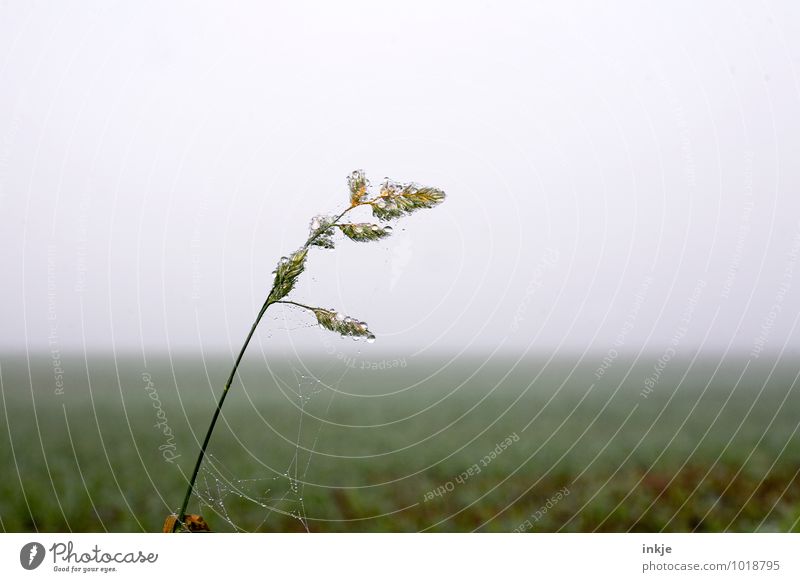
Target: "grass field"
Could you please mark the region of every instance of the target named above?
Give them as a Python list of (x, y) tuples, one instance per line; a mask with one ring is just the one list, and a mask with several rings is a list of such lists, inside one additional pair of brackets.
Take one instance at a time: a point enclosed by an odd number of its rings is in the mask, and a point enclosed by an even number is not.
[[(189, 508), (204, 515), (214, 531), (800, 531), (800, 388), (795, 386), (796, 366), (764, 358), (746, 365), (743, 360), (672, 361), (647, 399), (640, 394), (655, 359), (645, 356), (635, 363), (619, 359), (600, 380), (594, 378), (599, 358), (547, 360), (410, 358), (398, 367), (341, 361), (287, 362), (268, 370), (258, 356), (250, 356), (229, 399), (200, 480), (201, 504), (196, 498)], [(2, 386), (0, 421), (0, 527), (6, 531), (159, 531), (166, 514), (178, 508), (198, 447), (229, 365), (228, 358), (167, 360), (115, 359), (105, 355), (63, 357), (63, 394), (57, 394), (56, 377), (49, 353), (30, 357), (5, 355), (0, 358)]]

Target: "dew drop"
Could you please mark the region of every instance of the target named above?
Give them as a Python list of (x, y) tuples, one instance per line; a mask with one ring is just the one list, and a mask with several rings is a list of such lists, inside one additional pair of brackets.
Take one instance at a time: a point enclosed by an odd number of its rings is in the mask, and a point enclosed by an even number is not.
[(386, 206), (386, 204), (384, 200), (380, 198), (375, 202), (375, 206), (376, 206), (381, 209), (385, 208)]
[(394, 229), (390, 226), (385, 226), (383, 230), (388, 234), (390, 234), (393, 230)]
[(376, 336), (375, 335), (370, 333), (366, 338), (367, 343), (371, 344), (375, 342), (376, 338)]

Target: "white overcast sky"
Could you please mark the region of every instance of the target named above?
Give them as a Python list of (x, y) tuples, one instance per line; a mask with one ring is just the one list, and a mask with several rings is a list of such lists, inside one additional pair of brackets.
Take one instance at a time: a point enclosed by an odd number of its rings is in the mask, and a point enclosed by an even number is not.
[[(227, 350), (237, 348), (268, 289), (275, 260), (303, 242), (311, 215), (338, 210), (347, 202), (345, 175), (360, 167), (378, 184), (384, 176), (442, 187), (449, 194), (445, 205), (398, 222), (395, 236), (385, 244), (361, 245), (342, 240), (335, 252), (314, 251), (295, 299), (343, 309), (368, 321), (380, 339), (374, 346), (385, 353), (427, 350), (662, 350), (673, 343), (680, 352), (798, 348), (800, 333), (793, 329), (800, 307), (800, 8), (796, 2), (526, 3), (424, 2), (420, 3), (4, 2), (0, 8), (0, 266), (2, 272), (0, 350), (37, 350)], [(276, 309), (259, 339), (280, 344), (286, 327), (303, 350), (322, 350), (326, 345), (305, 314)]]

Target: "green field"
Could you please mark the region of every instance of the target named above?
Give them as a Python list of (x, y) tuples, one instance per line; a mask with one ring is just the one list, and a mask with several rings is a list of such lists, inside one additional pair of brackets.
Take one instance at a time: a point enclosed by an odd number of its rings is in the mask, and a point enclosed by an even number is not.
[[(672, 361), (647, 399), (640, 393), (655, 357), (617, 361), (601, 380), (595, 380), (598, 357), (545, 359), (406, 358), (404, 367), (375, 369), (356, 360), (351, 368), (341, 360), (304, 362), (273, 358), (281, 363), (269, 369), (257, 355), (249, 355), (228, 401), (200, 480), (201, 503), (196, 497), (190, 509), (203, 514), (214, 531), (800, 531), (800, 395), (795, 364), (764, 358), (746, 365), (743, 359)], [(179, 506), (201, 437), (230, 364), (227, 357), (162, 359), (118, 358), (98, 354), (63, 357), (63, 394), (57, 394), (50, 354), (35, 354), (0, 356), (2, 387), (0, 422), (0, 526), (5, 531), (159, 531), (165, 516)]]

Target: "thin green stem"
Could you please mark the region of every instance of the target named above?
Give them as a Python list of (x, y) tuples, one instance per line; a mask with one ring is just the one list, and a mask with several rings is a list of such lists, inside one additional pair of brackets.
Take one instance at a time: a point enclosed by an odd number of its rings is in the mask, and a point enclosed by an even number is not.
[(274, 301), (274, 303), (285, 304), (291, 305), (303, 308), (310, 311), (314, 311), (316, 309), (312, 307), (304, 304), (293, 301), (287, 300), (276, 300), (278, 301)]
[(224, 402), (231, 386), (239, 365), (254, 333), (259, 323), (271, 302), (268, 297), (256, 318), (242, 346), (234, 364), (218, 402), (203, 442), (180, 510), (172, 531), (175, 532), (179, 525), (183, 524), (185, 520), (185, 513), (192, 495), (197, 476), (205, 455), (207, 447), (219, 416)]

